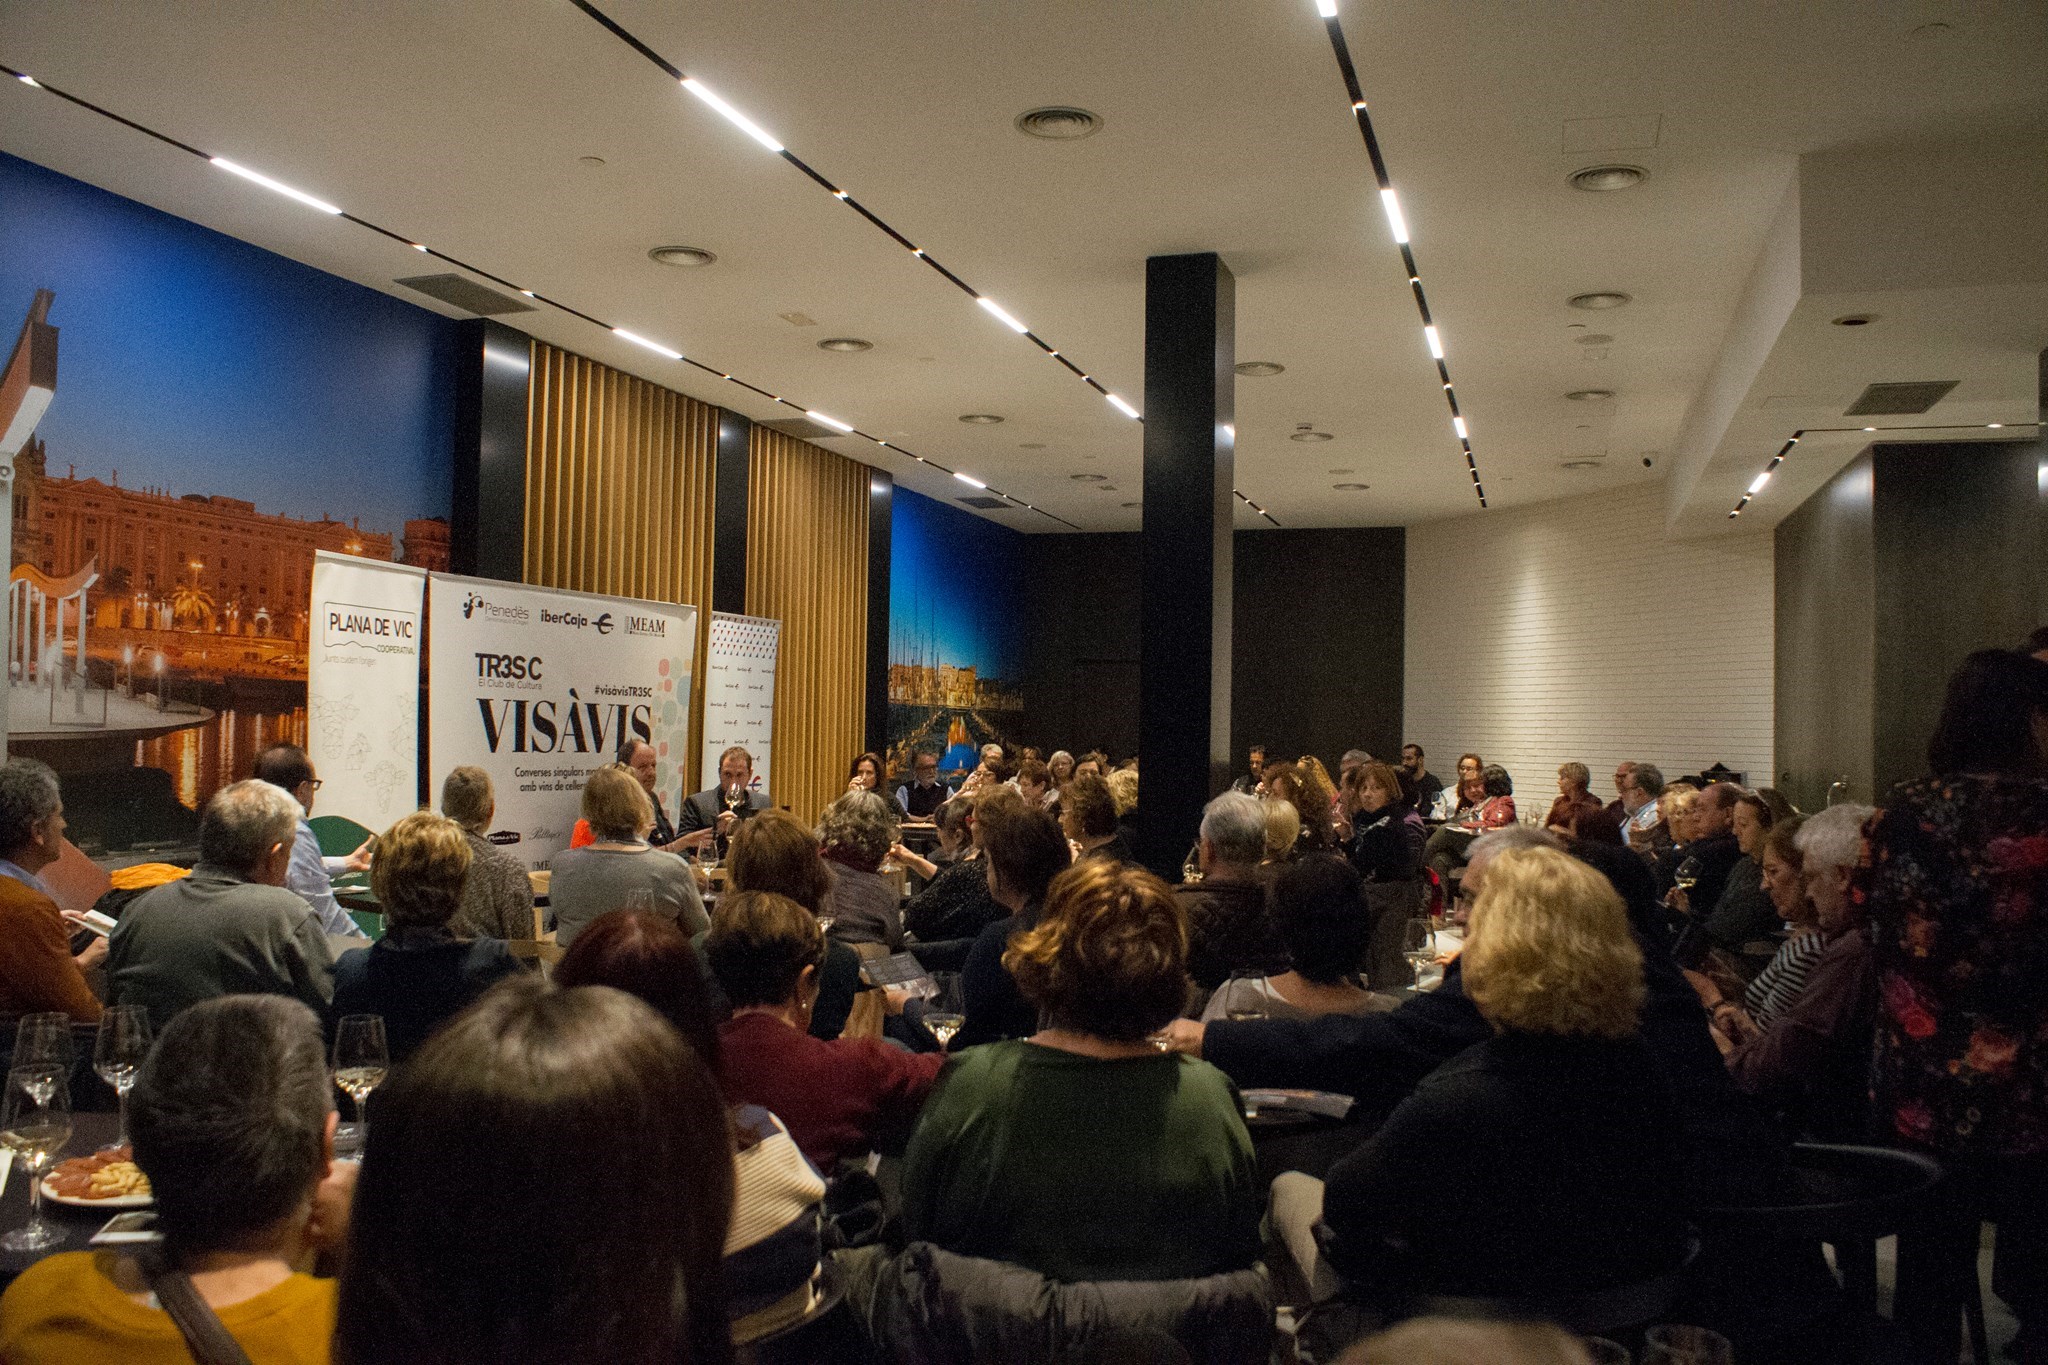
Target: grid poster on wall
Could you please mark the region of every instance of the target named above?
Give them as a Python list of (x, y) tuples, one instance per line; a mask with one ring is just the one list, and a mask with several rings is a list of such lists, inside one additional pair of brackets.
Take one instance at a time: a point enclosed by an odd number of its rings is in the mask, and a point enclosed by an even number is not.
[(734, 746), (745, 748), (753, 759), (753, 790), (770, 791), (776, 665), (781, 625), (778, 620), (715, 612), (710, 625), (706, 670), (703, 760), (703, 790), (719, 786), (719, 756)]

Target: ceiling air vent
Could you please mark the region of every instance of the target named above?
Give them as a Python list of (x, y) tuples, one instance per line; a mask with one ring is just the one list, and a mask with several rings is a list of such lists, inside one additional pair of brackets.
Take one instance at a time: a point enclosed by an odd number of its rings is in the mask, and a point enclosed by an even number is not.
[(1006, 508), (1010, 505), (1004, 500), (997, 497), (981, 495), (959, 497), (958, 501), (964, 504), (978, 509), (991, 510)]
[(445, 273), (395, 279), (396, 283), (477, 316), (491, 316), (534, 310), (531, 305), (497, 292), (458, 274)]
[(1917, 381), (1870, 384), (1859, 396), (1853, 405), (1845, 410), (1845, 415), (1851, 416), (1923, 414), (1958, 385), (1959, 381)]
[(1032, 137), (1049, 140), (1075, 140), (1091, 136), (1101, 129), (1103, 121), (1099, 115), (1081, 108), (1070, 106), (1048, 106), (1029, 110), (1016, 117), (1015, 124), (1019, 131)]
[(797, 418), (784, 420), (760, 422), (756, 425), (796, 439), (811, 441), (836, 438), (847, 434), (806, 418)]

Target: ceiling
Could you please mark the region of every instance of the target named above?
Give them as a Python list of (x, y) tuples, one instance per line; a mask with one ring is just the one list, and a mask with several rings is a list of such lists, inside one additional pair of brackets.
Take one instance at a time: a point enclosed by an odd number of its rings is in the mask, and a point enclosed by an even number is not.
[[(1977, 281), (1894, 307), (1853, 355), (1819, 312), (1843, 293), (1788, 302), (1762, 337), (1746, 301), (1807, 156), (1898, 143), (1939, 148), (2048, 131), (2048, 9), (2027, 0), (1737, 0), (1713, 6), (1343, 0), (1341, 13), (1495, 508), (1670, 476), (1673, 526), (1700, 533), (1753, 529), (1797, 504), (1776, 490), (1733, 526), (1725, 509), (1793, 427), (1766, 399), (1803, 394), (1822, 417), (1869, 381), (1934, 378), (1919, 365), (1942, 363), (1975, 420), (2032, 421), (2033, 377), (2014, 358), (2048, 344), (2047, 277)], [(412, 239), (939, 462), (1087, 530), (1137, 528), (1141, 429), (794, 166), (763, 150), (568, 0), (369, 0), (281, 5), (0, 0), (0, 62), (197, 148), (254, 167)], [(609, 0), (605, 12), (661, 56), (722, 94), (808, 163), (1118, 394), (1142, 405), (1143, 265), (1149, 254), (1216, 250), (1237, 277), (1238, 359), (1278, 361), (1285, 374), (1237, 381), (1237, 486), (1287, 527), (1413, 523), (1478, 510), (1338, 70), (1312, 0), (1043, 0), (1030, 4), (782, 0), (716, 6)], [(391, 282), (447, 265), (216, 171), (195, 157), (18, 82), (0, 82), (0, 149), (449, 315), (462, 315)], [(536, 336), (764, 421), (799, 414), (704, 372), (658, 357), (568, 313), (544, 307), (506, 319)], [(972, 492), (940, 472), (854, 436), (820, 442), (947, 500)], [(1078, 104), (1105, 120), (1095, 137), (1060, 144), (1021, 136), (1012, 120), (1042, 104)], [(1572, 190), (1570, 171), (1611, 160), (1646, 168), (1647, 182), (1616, 194)], [(650, 262), (648, 249), (673, 242), (711, 249), (716, 265), (684, 270)], [(1565, 300), (1595, 289), (1631, 293), (1629, 307), (1588, 314)], [(1023, 531), (1062, 530), (1061, 522), (1016, 507), (986, 514)], [(834, 335), (868, 338), (875, 349), (846, 356), (816, 348)], [(1994, 343), (1970, 335), (1978, 316), (2001, 318)], [(1333, 438), (1313, 445), (1288, 439), (1304, 423)]]

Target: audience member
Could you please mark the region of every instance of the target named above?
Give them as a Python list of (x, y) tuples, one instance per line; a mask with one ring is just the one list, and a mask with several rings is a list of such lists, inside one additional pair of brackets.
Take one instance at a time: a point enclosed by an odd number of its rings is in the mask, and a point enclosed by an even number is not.
[[(1660, 882), (1674, 888), (1673, 902), (1702, 922), (1712, 918), (1736, 866), (1745, 855), (1734, 829), (1735, 813), (1744, 791), (1730, 783), (1716, 781), (1687, 800), (1682, 796), (1673, 797), (1674, 808), (1684, 806), (1683, 826), (1685, 837), (1679, 840), (1679, 820), (1671, 819), (1674, 840), (1682, 845), (1682, 851), (1675, 848)], [(1680, 868), (1697, 879), (1689, 889), (1675, 885)], [(1755, 911), (1755, 905), (1747, 902), (1737, 910)], [(1669, 797), (1678, 784), (1666, 790)]]
[(720, 848), (725, 847), (738, 823), (773, 807), (767, 793), (753, 789), (753, 761), (749, 752), (741, 746), (731, 746), (721, 754), (719, 766), (719, 785), (693, 794), (686, 800), (677, 818), (678, 832), (685, 835), (710, 830)]
[(1201, 879), (1172, 888), (1188, 926), (1188, 973), (1200, 992), (1213, 992), (1236, 972), (1249, 969), (1283, 971), (1288, 955), (1268, 906), (1268, 886), (1258, 870), (1265, 850), (1266, 803), (1233, 789), (1207, 803), (1200, 824), (1197, 856)]
[(511, 942), (535, 938), (533, 885), (525, 867), (486, 837), (496, 809), (494, 791), (489, 775), (480, 767), (460, 766), (452, 769), (442, 785), (441, 812), (461, 828), (472, 857), (460, 904), (450, 928), (463, 937), (503, 939)]
[(1590, 792), (1590, 771), (1584, 763), (1569, 762), (1560, 766), (1557, 772), (1559, 796), (1554, 800), (1544, 820), (1544, 827), (1566, 832), (1568, 838), (1584, 810), (1601, 810), (1601, 804)]
[(442, 1030), (381, 1088), (353, 1208), (334, 1349), (338, 1365), (497, 1365), (501, 1362), (689, 1361), (691, 1365), (719, 1365), (732, 1359), (720, 1267), (733, 1208), (733, 1142), (716, 1082), (705, 1064), (651, 1007), (623, 992), (597, 986), (554, 991), (533, 977), (500, 986)]
[(1566, 827), (1556, 831), (1569, 840), (1602, 844), (1619, 848), (1626, 848), (1621, 822), (1608, 808), (1593, 809), (1581, 808), (1570, 813)]
[(952, 788), (939, 776), (939, 757), (936, 752), (920, 749), (914, 754), (912, 766), (912, 781), (898, 786), (896, 793), (897, 802), (907, 820), (918, 821), (929, 820), (952, 795)]
[(699, 933), (709, 925), (691, 868), (681, 856), (647, 844), (653, 810), (643, 786), (626, 770), (607, 766), (589, 774), (581, 799), (581, 812), (596, 840), (586, 847), (564, 850), (554, 857), (549, 894), (558, 943), (567, 948), (584, 926), (600, 915), (619, 908), (640, 908), (677, 921), (687, 933)]
[(1973, 1291), (1980, 1219), (1997, 1223), (1993, 1287), (2021, 1323), (2017, 1360), (2048, 1361), (2048, 661), (1998, 650), (1971, 654), (1952, 677), (1927, 753), (1932, 776), (1896, 786), (1868, 831), (1868, 858), (1851, 891), (1872, 922), (1879, 1002), (1874, 1076), (1877, 1125), (1895, 1141), (1941, 1156), (1954, 1181), (1944, 1200), (1945, 1224), (1924, 1240), (1901, 1237), (1901, 1294), (1939, 1284), (1943, 1292), (1900, 1299), (1900, 1312), (1939, 1359), (1954, 1360), (1959, 1295)]
[[(935, 823), (939, 843), (934, 857), (928, 861), (899, 846), (892, 855), (928, 878), (926, 885), (908, 899), (903, 912), (904, 929), (924, 945), (971, 939), (1005, 912), (989, 895), (985, 864), (980, 860), (978, 842), (974, 836), (976, 800), (955, 797), (937, 809)], [(997, 799), (993, 792), (980, 800)]]
[(1516, 809), (1512, 795), (1512, 782), (1505, 768), (1497, 765), (1485, 765), (1482, 771), (1483, 800), (1476, 805), (1465, 805), (1461, 794), (1460, 811), (1453, 819), (1431, 833), (1424, 847), (1425, 858), (1443, 886), (1450, 887), (1453, 872), (1464, 865), (1470, 845), (1479, 835), (1516, 823)]
[(873, 791), (855, 790), (842, 795), (823, 811), (817, 831), (821, 857), (833, 882), (827, 905), (833, 918), (831, 937), (848, 944), (878, 943), (892, 953), (902, 949), (903, 933), (897, 886), (878, 871), (897, 841), (900, 827), (890, 803)]
[(1623, 823), (1623, 831), (1629, 847), (1648, 858), (1670, 847), (1672, 840), (1658, 803), (1666, 785), (1659, 768), (1654, 764), (1637, 762), (1628, 765), (1627, 784), (1622, 793), (1622, 803), (1627, 817)]
[(1021, 761), (1013, 785), (1016, 791), (1025, 798), (1027, 802), (1042, 808), (1049, 808), (1056, 799), (1056, 793), (1052, 790), (1048, 767), (1038, 759), (1028, 758)]
[(362, 872), (369, 867), (372, 844), (368, 839), (349, 856), (335, 858), (323, 857), (318, 840), (308, 821), (320, 783), (306, 751), (293, 744), (276, 744), (256, 755), (252, 776), (287, 791), (302, 810), (295, 828), (291, 860), (284, 886), (307, 901), (326, 935), (366, 937), (335, 897), (331, 878), (337, 872)]
[(1370, 753), (1364, 750), (1354, 748), (1346, 751), (1340, 758), (1338, 777), (1338, 784), (1340, 788), (1345, 777), (1361, 766), (1375, 761)]
[(1694, 979), (1717, 1031), (1731, 1042), (1745, 1042), (1758, 1035), (1798, 998), (1826, 946), (1812, 902), (1805, 889), (1802, 858), (1794, 842), (1805, 818), (1797, 815), (1774, 824), (1764, 840), (1762, 865), (1764, 885), (1776, 915), (1790, 925), (1792, 931), (1767, 964), (1747, 986), (1740, 1003), (1726, 999), (1718, 985), (1703, 978)]
[(1116, 810), (1117, 846), (1124, 851), (1120, 856), (1126, 861), (1134, 861), (1138, 832), (1137, 828), (1139, 804), (1139, 774), (1135, 766), (1128, 766), (1110, 774), (1104, 779)]
[(1797, 998), (1758, 1036), (1733, 1048), (1726, 1061), (1737, 1087), (1788, 1116), (1793, 1128), (1826, 1140), (1853, 1141), (1864, 1133), (1875, 1008), (1875, 976), (1863, 907), (1850, 896), (1850, 878), (1860, 858), (1862, 825), (1875, 812), (1867, 806), (1837, 805), (1806, 819), (1795, 841), (1803, 859), (1803, 876), (1826, 945)]
[(1702, 893), (1707, 883), (1704, 875), (1690, 896), (1694, 916), (1708, 945), (1736, 955), (1753, 943), (1773, 939), (1783, 918), (1763, 884), (1762, 862), (1766, 840), (1775, 819), (1768, 805), (1755, 795), (1722, 783), (1704, 791), (1692, 820), (1696, 834), (1707, 817), (1702, 812), (1714, 792), (1734, 793), (1732, 803), (1725, 808), (1739, 856), (1727, 870), (1719, 897), (1710, 903)]
[[(1428, 1076), (1362, 1147), (1331, 1168), (1322, 1211), (1332, 1263), (1373, 1302), (1398, 1305), (1410, 1294), (1491, 1296), (1590, 1291), (1638, 1281), (1678, 1268), (1687, 1238), (1679, 1125), (1657, 1060), (1638, 1030), (1645, 997), (1642, 962), (1621, 897), (1597, 871), (1553, 848), (1516, 848), (1492, 858), (1473, 908), (1462, 964), (1465, 992), (1493, 1033)], [(1435, 1193), (1425, 1201), (1413, 1196), (1425, 1182)]]
[(88, 986), (83, 972), (107, 956), (106, 940), (97, 937), (85, 954), (74, 957), (70, 949), (68, 921), (37, 874), (58, 861), (66, 844), (63, 806), (57, 775), (47, 765), (35, 759), (15, 758), (0, 766), (0, 1013), (20, 1015), (47, 1012), (66, 1013), (79, 1022), (97, 1022), (103, 1010)]
[[(737, 1105), (729, 1113), (735, 1137), (733, 1217), (725, 1245), (724, 1281), (734, 1340), (746, 1343), (797, 1320), (810, 1305), (822, 1252), (819, 1209), (826, 1187), (777, 1116), (756, 1105)], [(643, 912), (615, 910), (592, 923), (554, 969), (553, 980), (558, 987), (608, 986), (638, 997), (667, 1019), (716, 1076), (722, 1071), (716, 1016), (723, 1006), (712, 999), (698, 955), (674, 924)]]
[(1612, 778), (1616, 791), (1616, 798), (1606, 806), (1607, 811), (1615, 816), (1618, 822), (1624, 824), (1634, 808), (1630, 803), (1630, 779), (1637, 765), (1633, 760), (1623, 760), (1618, 762)]
[(629, 771), (647, 795), (652, 811), (652, 822), (647, 839), (653, 847), (670, 851), (707, 846), (711, 840), (704, 830), (681, 838), (666, 813), (657, 788), (658, 753), (653, 745), (639, 738), (630, 738), (620, 745), (614, 760)]
[(160, 1302), (197, 1298), (198, 1314), (252, 1361), (326, 1362), (336, 1319), (336, 1283), (301, 1272), (315, 1255), (336, 1249), (347, 1230), (355, 1165), (333, 1163), (334, 1109), (319, 1021), (302, 1003), (275, 997), (236, 995), (199, 1002), (172, 1019), (141, 1068), (127, 1103), (134, 1159), (149, 1178), (161, 1247), (63, 1251), (28, 1266), (0, 1298), (0, 1356), (13, 1365), (142, 1365), (226, 1357), (201, 1355)]
[(1366, 882), (1409, 882), (1419, 875), (1427, 831), (1418, 814), (1403, 799), (1399, 778), (1391, 767), (1375, 762), (1366, 762), (1347, 775), (1344, 797), (1353, 832), (1343, 851)]
[(756, 1105), (778, 1116), (811, 1163), (828, 1177), (840, 1161), (889, 1145), (907, 1129), (945, 1058), (939, 1053), (917, 1054), (874, 1038), (819, 1040), (808, 1033), (826, 941), (815, 918), (789, 898), (760, 892), (738, 892), (720, 899), (705, 954), (732, 1004), (733, 1015), (719, 1028), (725, 1091), (732, 1103)]
[(471, 1003), (494, 983), (523, 969), (502, 939), (456, 939), (448, 924), (461, 903), (465, 879), (471, 869), (471, 854), (460, 825), (443, 816), (420, 810), (399, 820), (379, 838), (370, 879), (385, 916), (385, 934), (373, 945), (343, 952), (335, 963), (330, 1022), (361, 1013), (383, 1016), (391, 1062), (405, 1062), (435, 1028)]
[(1410, 743), (1403, 746), (1401, 768), (1413, 789), (1412, 804), (1419, 813), (1426, 816), (1434, 813), (1440, 803), (1444, 789), (1442, 781), (1426, 769), (1425, 751), (1421, 745)]
[(1483, 773), (1485, 765), (1481, 755), (1466, 752), (1460, 756), (1457, 766), (1457, 786), (1452, 814), (1460, 814), (1468, 809), (1483, 804), (1487, 797), (1484, 787)]
[(860, 755), (853, 761), (849, 773), (848, 792), (866, 791), (876, 794), (890, 810), (897, 823), (901, 823), (908, 817), (903, 804), (884, 784), (884, 766), (879, 754), (868, 752)]
[[(768, 810), (736, 827), (726, 868), (729, 890), (771, 893), (787, 897), (818, 919), (828, 914), (833, 881), (831, 871), (820, 856), (814, 834), (786, 811)], [(841, 1036), (863, 985), (859, 955), (853, 948), (828, 936), (825, 957), (819, 973), (819, 991), (811, 1012), (811, 1036), (827, 1040)]]
[(1373, 994), (1359, 982), (1373, 926), (1358, 873), (1344, 859), (1328, 853), (1302, 856), (1281, 870), (1273, 885), (1271, 915), (1283, 940), (1288, 967), (1260, 976), (1237, 974), (1218, 986), (1202, 1013), (1203, 1021), (1234, 1017), (1302, 1019), (1331, 1014), (1358, 1014), (1395, 1008), (1393, 997)]
[(2021, 651), (2042, 662), (2048, 662), (2048, 624), (2035, 629), (2029, 636)]
[(1252, 744), (1247, 750), (1247, 771), (1241, 774), (1232, 785), (1232, 789), (1243, 794), (1262, 795), (1265, 772), (1267, 767), (1266, 748), (1263, 744)]
[(1269, 766), (1266, 773), (1265, 792), (1267, 800), (1284, 802), (1294, 807), (1301, 826), (1295, 847), (1296, 852), (1329, 850), (1335, 843), (1335, 793), (1328, 783), (1320, 764), (1303, 763), (1277, 763)]
[(1115, 800), (1106, 780), (1089, 773), (1080, 773), (1069, 785), (1062, 799), (1060, 826), (1075, 846), (1077, 856), (1106, 858), (1113, 861), (1130, 862), (1134, 856), (1118, 822)]
[(128, 906), (109, 938), (109, 987), (116, 1002), (144, 1007), (159, 1031), (188, 1006), (226, 994), (279, 994), (295, 998), (319, 1013), (325, 1010), (332, 993), (333, 960), (327, 939), (306, 900), (283, 888), (302, 807), (285, 791), (270, 783), (252, 778), (223, 788), (205, 805), (198, 834), (199, 861), (189, 876), (152, 889)]
[(1052, 752), (1047, 763), (1052, 785), (1055, 795), (1064, 791), (1067, 782), (1071, 780), (1075, 769), (1075, 759), (1069, 751), (1063, 749)]
[(1091, 750), (1083, 755), (1077, 762), (1073, 776), (1077, 777), (1086, 774), (1102, 777), (1111, 769), (1107, 755), (1098, 750)]
[[(1003, 961), (1010, 939), (1037, 924), (1048, 886), (1070, 863), (1069, 845), (1046, 813), (1027, 809), (1021, 801), (990, 801), (977, 806), (977, 833), (992, 899), (1010, 913), (981, 930), (967, 956), (960, 975), (965, 1021), (950, 1045), (955, 1053), (978, 1044), (1031, 1035), (1038, 1026), (1038, 1010), (1022, 993)], [(1077, 776), (1069, 791), (1082, 797), (1076, 805), (1107, 805), (1107, 791), (1098, 778)], [(1089, 861), (1117, 861), (1099, 856)]]
[(1183, 1000), (1185, 929), (1167, 886), (1145, 871), (1088, 859), (1055, 879), (1038, 922), (1011, 941), (1003, 962), (1041, 1014), (1042, 1026), (1028, 1038), (978, 1047), (955, 1060), (921, 1117), (904, 1159), (903, 1185), (905, 1234), (956, 1253), (1013, 1263), (1058, 1281), (1181, 1279), (1244, 1268), (1256, 1259), (1262, 1198), (1237, 1095), (1220, 1072), (1190, 1058), (1159, 1052), (1147, 1038), (1179, 1013)]
[(1295, 857), (1301, 841), (1301, 822), (1298, 812), (1291, 802), (1268, 798), (1262, 802), (1265, 813), (1265, 865), (1271, 866), (1285, 863)]

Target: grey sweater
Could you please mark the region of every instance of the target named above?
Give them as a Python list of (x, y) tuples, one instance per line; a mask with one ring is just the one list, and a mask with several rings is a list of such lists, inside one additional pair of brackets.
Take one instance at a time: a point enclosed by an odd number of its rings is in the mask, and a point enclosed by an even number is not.
[(559, 943), (566, 948), (588, 923), (613, 910), (639, 908), (676, 922), (686, 935), (697, 935), (710, 927), (689, 863), (673, 853), (644, 847), (629, 849), (588, 846), (564, 851), (553, 858), (549, 897)]
[(111, 993), (118, 1003), (145, 1006), (157, 1030), (190, 1004), (228, 994), (277, 994), (295, 997), (322, 1014), (331, 996), (333, 960), (325, 935), (306, 901), (285, 888), (250, 882), (222, 868), (202, 863), (187, 877), (153, 889), (128, 906), (110, 936), (107, 970)]

